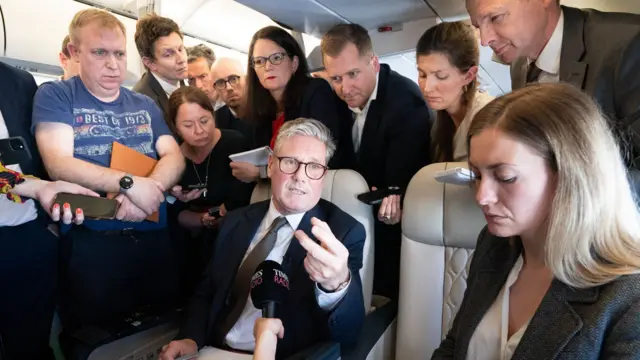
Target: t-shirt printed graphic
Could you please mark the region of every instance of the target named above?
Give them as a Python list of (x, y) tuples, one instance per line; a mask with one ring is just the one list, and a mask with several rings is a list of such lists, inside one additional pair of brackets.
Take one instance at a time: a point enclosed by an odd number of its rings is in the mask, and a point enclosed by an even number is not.
[[(89, 157), (110, 155), (112, 150), (112, 142), (128, 143), (128, 147), (145, 154), (151, 154), (155, 152), (153, 144), (153, 131), (151, 127), (151, 116), (147, 110), (142, 110), (135, 112), (116, 113), (112, 111), (102, 111), (94, 109), (79, 108), (74, 110), (74, 135), (75, 147), (74, 152), (76, 156), (85, 156)], [(110, 141), (105, 144), (99, 139), (106, 139)]]

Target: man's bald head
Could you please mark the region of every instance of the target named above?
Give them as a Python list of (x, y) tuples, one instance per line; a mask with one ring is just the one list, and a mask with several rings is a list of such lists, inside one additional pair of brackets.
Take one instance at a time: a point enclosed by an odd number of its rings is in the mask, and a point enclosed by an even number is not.
[(222, 75), (219, 77), (225, 77), (232, 73), (238, 75), (244, 76), (246, 71), (239, 60), (233, 58), (225, 57), (218, 58), (212, 65), (211, 71), (214, 81), (218, 80), (217, 75), (219, 73)]
[(221, 57), (215, 61), (211, 68), (211, 77), (214, 83), (214, 87), (219, 94), (221, 100), (227, 104), (232, 109), (237, 112), (243, 100), (244, 90), (245, 70), (239, 60), (225, 57)]

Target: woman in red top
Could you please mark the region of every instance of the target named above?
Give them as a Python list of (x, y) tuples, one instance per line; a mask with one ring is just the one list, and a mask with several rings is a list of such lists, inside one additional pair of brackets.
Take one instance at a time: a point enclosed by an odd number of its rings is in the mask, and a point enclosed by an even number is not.
[[(273, 141), (280, 127), (287, 121), (302, 117), (315, 119), (325, 124), (332, 132), (335, 139), (339, 139), (339, 130), (341, 126), (350, 126), (351, 117), (348, 107), (337, 97), (326, 80), (311, 78), (304, 53), (297, 41), (284, 29), (270, 25), (260, 30), (253, 36), (249, 51), (249, 63), (246, 80), (246, 99), (241, 116), (241, 118), (254, 124), (254, 135), (250, 142), (253, 147), (273, 146)], [(260, 176), (260, 169), (250, 164), (233, 162), (231, 166), (235, 177), (247, 182), (256, 181)], [(339, 167), (342, 162), (340, 145), (330, 164), (331, 167)]]

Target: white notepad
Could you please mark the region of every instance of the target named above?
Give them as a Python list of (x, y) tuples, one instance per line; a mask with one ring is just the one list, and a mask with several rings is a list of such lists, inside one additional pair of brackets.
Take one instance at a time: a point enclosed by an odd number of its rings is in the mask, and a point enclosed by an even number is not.
[(269, 156), (272, 152), (269, 146), (259, 148), (239, 153), (230, 155), (229, 157), (232, 161), (241, 162), (247, 162), (257, 166), (264, 166), (268, 164), (268, 160)]
[(474, 181), (475, 177), (473, 173), (468, 169), (460, 167), (454, 168), (436, 172), (435, 177), (436, 181), (443, 183), (449, 184), (462, 185), (468, 186)]

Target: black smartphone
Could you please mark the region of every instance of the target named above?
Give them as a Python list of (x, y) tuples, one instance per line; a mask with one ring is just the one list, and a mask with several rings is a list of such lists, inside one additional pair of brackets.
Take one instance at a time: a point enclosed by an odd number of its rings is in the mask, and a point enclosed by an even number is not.
[(392, 186), (387, 188), (379, 189), (365, 193), (360, 194), (356, 197), (362, 202), (369, 205), (375, 205), (381, 203), (384, 198), (391, 195), (402, 195), (403, 191), (398, 186)]
[(194, 184), (186, 185), (182, 186), (182, 191), (183, 193), (187, 193), (192, 191), (195, 190), (200, 190), (206, 188), (206, 184), (202, 184), (200, 183), (198, 184)]
[(220, 212), (220, 206), (214, 206), (216, 207), (209, 208), (208, 211), (208, 215), (214, 217), (214, 218), (218, 218), (221, 217)]
[(32, 158), (29, 150), (26, 146), (25, 138), (19, 137), (10, 137), (12, 138), (0, 139), (0, 161), (4, 166), (15, 165), (19, 165), (22, 169), (30, 162)]
[(63, 193), (59, 193), (53, 202), (61, 207), (66, 203), (69, 204), (74, 215), (78, 208), (82, 209), (85, 218), (94, 219), (113, 219), (115, 218), (120, 205), (118, 201), (114, 199), (110, 199), (77, 194)]

